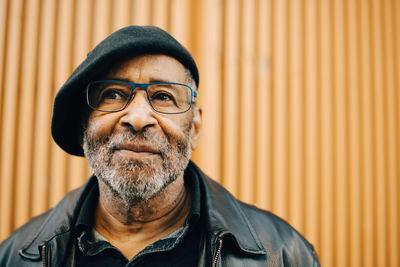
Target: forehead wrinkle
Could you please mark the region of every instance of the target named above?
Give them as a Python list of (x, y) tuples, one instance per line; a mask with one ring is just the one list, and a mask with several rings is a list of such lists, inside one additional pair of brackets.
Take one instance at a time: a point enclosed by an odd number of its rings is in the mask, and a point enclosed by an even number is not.
[[(123, 80), (132, 82), (140, 79), (142, 75), (141, 73), (143, 63), (140, 60), (139, 62), (135, 61), (135, 66), (130, 66), (133, 64), (131, 63), (133, 59), (128, 59), (130, 60), (125, 60), (116, 64), (109, 70), (105, 76), (106, 79)], [(138, 77), (133, 77), (133, 76), (137, 76)]]
[(185, 67), (179, 61), (172, 57), (160, 54), (162, 55), (144, 55), (123, 60), (115, 64), (105, 76), (106, 79), (111, 79), (142, 83), (145, 82), (173, 82), (188, 83), (187, 78), (187, 72)]

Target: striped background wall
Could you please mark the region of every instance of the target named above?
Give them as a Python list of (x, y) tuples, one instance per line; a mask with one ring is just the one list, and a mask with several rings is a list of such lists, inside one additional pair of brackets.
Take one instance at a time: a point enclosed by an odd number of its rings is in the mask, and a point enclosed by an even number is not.
[(204, 126), (201, 145), (192, 157), (206, 172), (224, 185), (241, 200), (272, 211), (289, 221), (315, 245), (323, 266), (400, 266), (400, 197), (400, 0), (205, 0), (0, 0), (0, 241), (29, 219), (51, 207), (68, 191), (84, 183), (91, 172), (82, 158), (68, 156), (56, 146), (50, 136), (50, 122), (53, 97), (58, 89), (91, 48), (112, 31), (129, 24), (151, 24), (160, 26), (170, 32), (192, 52), (200, 68), (200, 105), (203, 109)]

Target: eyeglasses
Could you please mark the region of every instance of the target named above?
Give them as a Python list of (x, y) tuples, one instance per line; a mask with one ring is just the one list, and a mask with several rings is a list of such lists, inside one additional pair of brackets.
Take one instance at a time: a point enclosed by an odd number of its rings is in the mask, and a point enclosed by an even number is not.
[(135, 89), (140, 88), (145, 89), (149, 103), (156, 112), (168, 114), (176, 114), (183, 113), (189, 110), (198, 94), (188, 85), (179, 83), (160, 82), (150, 83), (135, 83), (113, 80), (100, 80), (89, 83), (86, 89), (87, 104), (94, 110), (106, 112), (116, 112), (125, 109), (133, 98), (135, 94)]

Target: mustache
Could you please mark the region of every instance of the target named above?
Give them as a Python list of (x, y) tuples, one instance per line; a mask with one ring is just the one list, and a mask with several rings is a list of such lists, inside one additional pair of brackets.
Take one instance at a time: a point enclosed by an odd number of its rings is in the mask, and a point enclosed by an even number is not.
[(169, 147), (169, 143), (167, 139), (162, 137), (159, 135), (155, 135), (148, 132), (149, 131), (144, 131), (133, 133), (130, 131), (124, 131), (118, 133), (110, 134), (105, 138), (104, 143), (110, 151), (115, 151), (120, 147), (129, 144), (133, 146), (139, 147), (143, 146), (145, 147), (149, 147), (153, 150), (162, 152), (168, 150)]

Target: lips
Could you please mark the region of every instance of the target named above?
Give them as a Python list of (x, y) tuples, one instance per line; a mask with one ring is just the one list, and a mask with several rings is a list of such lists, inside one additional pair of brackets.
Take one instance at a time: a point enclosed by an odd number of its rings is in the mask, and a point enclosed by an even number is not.
[(114, 149), (114, 151), (127, 151), (136, 153), (151, 154), (161, 154), (161, 152), (155, 148), (147, 145), (128, 144), (120, 144), (122, 145), (117, 145)]

